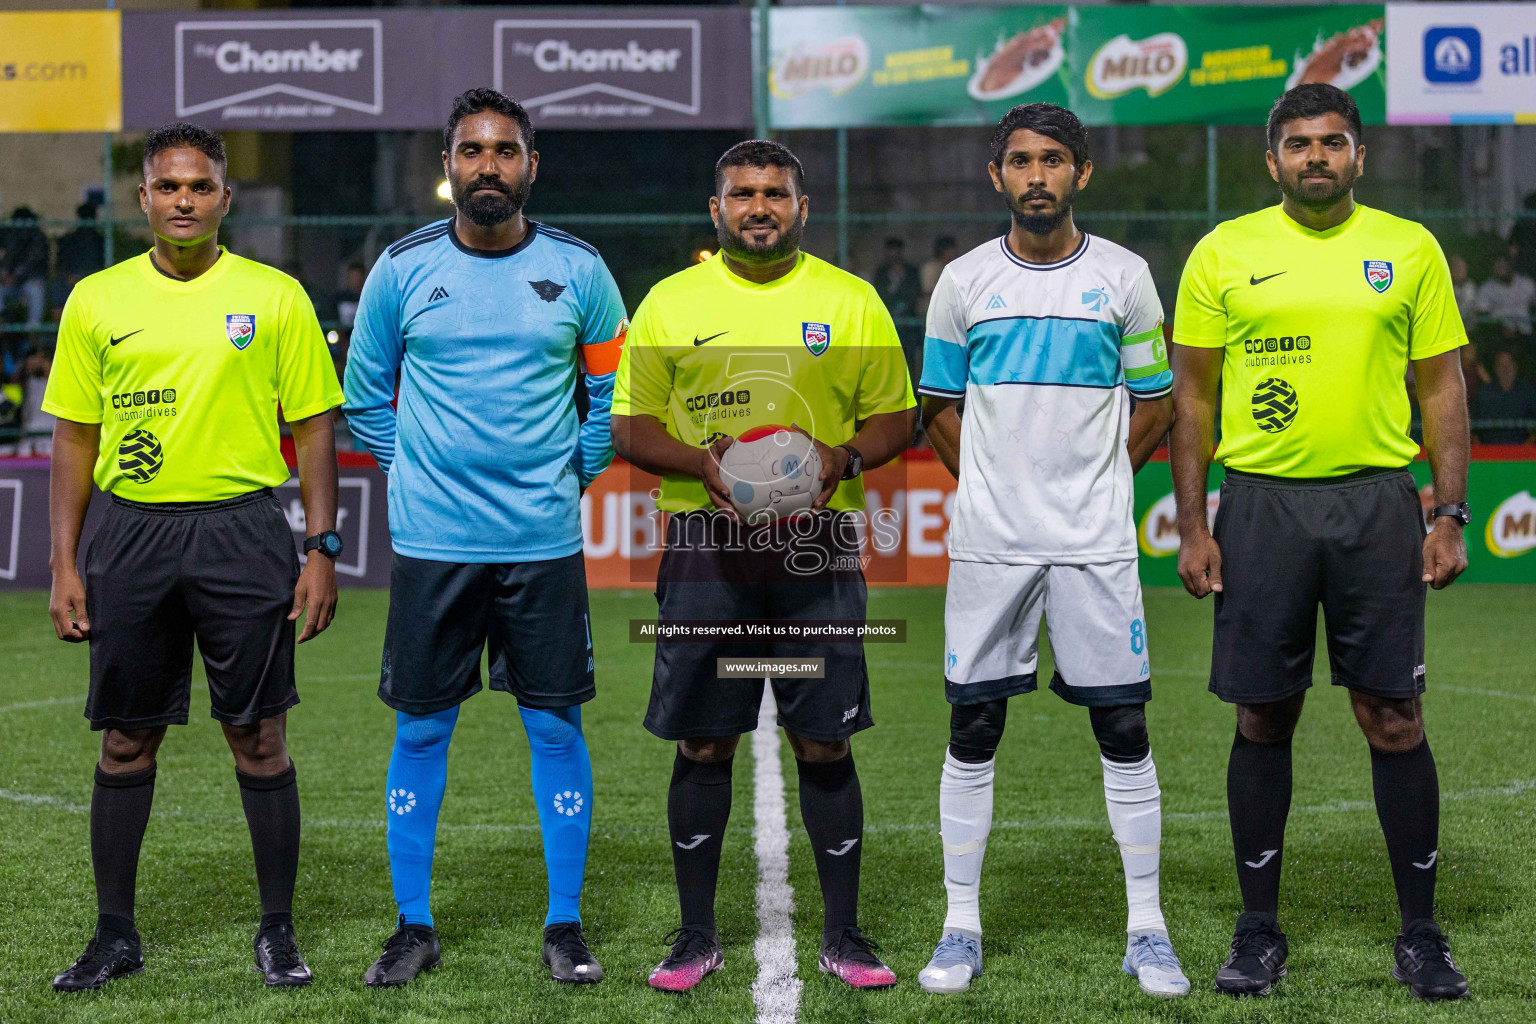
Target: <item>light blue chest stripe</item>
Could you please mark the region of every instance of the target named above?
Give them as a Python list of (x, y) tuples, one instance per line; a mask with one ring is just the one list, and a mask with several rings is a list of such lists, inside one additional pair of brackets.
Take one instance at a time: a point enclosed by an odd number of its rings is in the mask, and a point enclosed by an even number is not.
[(1121, 383), (1120, 330), (1116, 325), (1102, 321), (1054, 317), (994, 319), (977, 323), (967, 331), (968, 381), (981, 385), (1004, 384), (1042, 384), (1109, 388)]

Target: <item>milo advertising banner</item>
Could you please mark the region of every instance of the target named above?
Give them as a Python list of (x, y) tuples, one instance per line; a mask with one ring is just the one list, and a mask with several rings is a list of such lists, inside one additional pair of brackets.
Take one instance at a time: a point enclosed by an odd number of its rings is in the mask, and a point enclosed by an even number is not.
[[(1467, 582), (1536, 583), (1536, 461), (1476, 459), (1469, 466), (1468, 498), (1473, 517), (1465, 532), (1470, 567), (1461, 579)], [(1140, 553), (1140, 576), (1146, 585), (1180, 586), (1176, 564), (1179, 538), (1170, 470), (1167, 462), (1150, 462), (1136, 475), (1134, 509)], [(1419, 461), (1409, 467), (1419, 485), (1421, 502), (1426, 512), (1433, 506), (1428, 463)], [(1207, 497), (1207, 521), (1213, 524), (1218, 506), (1222, 469), (1213, 465)]]
[(1185, 7), (1158, 6), (1073, 9), (1069, 27), (1069, 61), (1073, 74), (1072, 108), (1088, 124), (1261, 123), (1275, 99), (1287, 89), (1303, 83), (1329, 83), (1352, 93), (1365, 123), (1385, 122), (1384, 13), (1383, 5), (1332, 5), (1309, 7)]
[(778, 7), (771, 10), (770, 118), (775, 128), (814, 128), (874, 125), (990, 123), (1016, 103), (1044, 101), (1071, 106), (1088, 124), (1260, 123), (1278, 94), (1303, 82), (1327, 82), (1352, 92), (1367, 123), (1385, 121), (1384, 12), (1383, 5), (1255, 6), (972, 7), (935, 5), (923, 7)]
[(1065, 40), (1069, 9), (1050, 5), (1009, 8), (925, 7), (895, 8), (847, 7), (775, 7), (771, 11), (770, 119), (775, 128), (810, 128), (864, 125), (981, 124), (992, 122), (1016, 103), (1038, 101), (1068, 104), (1070, 87)]

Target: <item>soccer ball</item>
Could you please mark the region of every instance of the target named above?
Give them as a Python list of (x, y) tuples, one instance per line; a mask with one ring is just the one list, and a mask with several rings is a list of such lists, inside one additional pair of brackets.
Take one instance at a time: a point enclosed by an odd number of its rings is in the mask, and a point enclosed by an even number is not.
[(820, 490), (821, 460), (810, 438), (776, 424), (751, 429), (740, 436), (721, 456), (720, 470), (721, 478), (730, 495), (733, 507), (743, 520), (752, 525), (765, 525), (809, 509)]

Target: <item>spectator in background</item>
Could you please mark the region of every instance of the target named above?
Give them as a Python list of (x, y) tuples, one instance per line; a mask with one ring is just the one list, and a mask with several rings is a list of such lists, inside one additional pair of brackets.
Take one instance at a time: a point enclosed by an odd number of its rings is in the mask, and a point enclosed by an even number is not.
[(1481, 444), (1527, 444), (1536, 439), (1536, 431), (1529, 426), (1484, 428), (1476, 425), (1483, 421), (1510, 420), (1536, 420), (1536, 388), (1517, 380), (1518, 363), (1512, 352), (1503, 349), (1494, 358), (1494, 381), (1480, 389), (1474, 408), (1474, 438)]
[(917, 311), (919, 315), (926, 315), (928, 304), (943, 270), (958, 254), (956, 240), (951, 236), (941, 236), (935, 240), (932, 257), (920, 267), (920, 296)]
[(56, 278), (53, 296), (53, 306), (62, 307), (73, 287), (83, 278), (104, 268), (104, 241), (102, 233), (95, 225), (97, 214), (96, 204), (87, 202), (78, 206), (76, 210), (77, 225), (57, 241), (55, 263)]
[(884, 242), (884, 258), (874, 274), (873, 285), (893, 318), (911, 317), (915, 316), (921, 292), (918, 269), (904, 258), (905, 243), (900, 237), (889, 237)]
[(1516, 274), (1510, 257), (1501, 255), (1494, 260), (1491, 277), (1478, 287), (1476, 306), (1477, 312), (1495, 322), (1504, 340), (1522, 338), (1528, 341), (1532, 331), (1531, 308), (1536, 299), (1536, 282), (1532, 278)]
[(921, 292), (918, 268), (906, 260), (904, 255), (905, 243), (900, 237), (888, 237), (884, 244), (885, 257), (874, 274), (873, 285), (897, 324), (897, 330), (910, 374), (914, 380), (919, 379), (923, 344), (923, 328), (916, 323)]
[(354, 262), (348, 265), (345, 272), (345, 278), (342, 289), (337, 299), (337, 318), (343, 328), (349, 333), (354, 324), (363, 286), (366, 279), (366, 268), (362, 263)]
[(18, 455), (50, 455), (55, 416), (42, 410), (42, 403), (52, 362), (51, 355), (40, 346), (34, 346), (27, 354), (21, 365), (18, 379), (24, 392), (20, 422), (20, 435), (16, 449)]
[(26, 311), (26, 326), (36, 326), (42, 322), (46, 296), (46, 281), (48, 276), (50, 257), (48, 240), (37, 224), (37, 216), (30, 208), (23, 206), (13, 210), (10, 224), (0, 228), (0, 308), (17, 298), (25, 303)]
[(1511, 230), (1509, 240), (1515, 273), (1530, 278), (1536, 279), (1536, 191), (1526, 194), (1523, 202), (1524, 212), (1517, 219)]
[(1457, 305), (1466, 330), (1470, 333), (1476, 320), (1476, 301), (1478, 285), (1471, 277), (1468, 265), (1465, 259), (1459, 254), (1452, 254), (1447, 258)]

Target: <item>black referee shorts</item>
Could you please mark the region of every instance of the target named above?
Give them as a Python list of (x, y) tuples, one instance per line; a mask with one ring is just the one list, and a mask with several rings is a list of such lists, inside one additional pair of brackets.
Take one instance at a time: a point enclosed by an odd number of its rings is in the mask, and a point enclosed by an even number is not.
[(392, 561), (389, 611), (378, 695), (390, 708), (416, 715), (433, 714), (458, 705), (481, 689), (480, 659), (489, 646), (491, 689), (513, 693), (519, 704), (532, 708), (559, 709), (583, 703), (595, 697), (594, 664), (584, 558), (578, 552), (557, 559), (499, 564), (441, 562), (395, 554)]
[(1371, 470), (1331, 479), (1286, 479), (1229, 471), (1223, 485), (1213, 533), (1222, 553), (1223, 591), (1215, 595), (1215, 619), (1210, 690), (1227, 702), (1257, 704), (1280, 701), (1311, 686), (1318, 607), (1322, 607), (1333, 684), (1387, 699), (1412, 698), (1425, 690), (1425, 585), (1421, 580), (1424, 524), (1415, 480), (1406, 470)]
[(86, 611), (92, 627), (90, 643), (90, 689), (85, 713), (94, 729), (137, 729), (188, 722), (193, 637), (202, 656), (210, 689), (212, 718), (242, 726), (281, 714), (299, 702), (294, 679), (295, 624), (287, 621), (300, 569), (287, 519), (270, 489), (221, 501), (202, 503), (137, 503), (114, 496), (85, 556)]
[[(760, 620), (865, 621), (867, 593), (850, 517), (827, 511), (815, 517), (814, 528), (783, 544), (752, 543), (757, 531), (714, 512), (700, 511), (671, 515), (658, 574), (656, 594), (661, 623), (689, 620)], [(772, 682), (781, 727), (812, 741), (835, 742), (873, 725), (867, 669), (862, 641), (691, 642), (661, 640), (657, 644), (652, 691), (644, 725), (653, 735), (671, 740), (739, 735), (756, 729), (764, 678), (719, 678), (717, 660), (721, 657), (823, 659), (824, 678), (774, 678)], [(763, 529), (785, 530), (787, 523)]]

